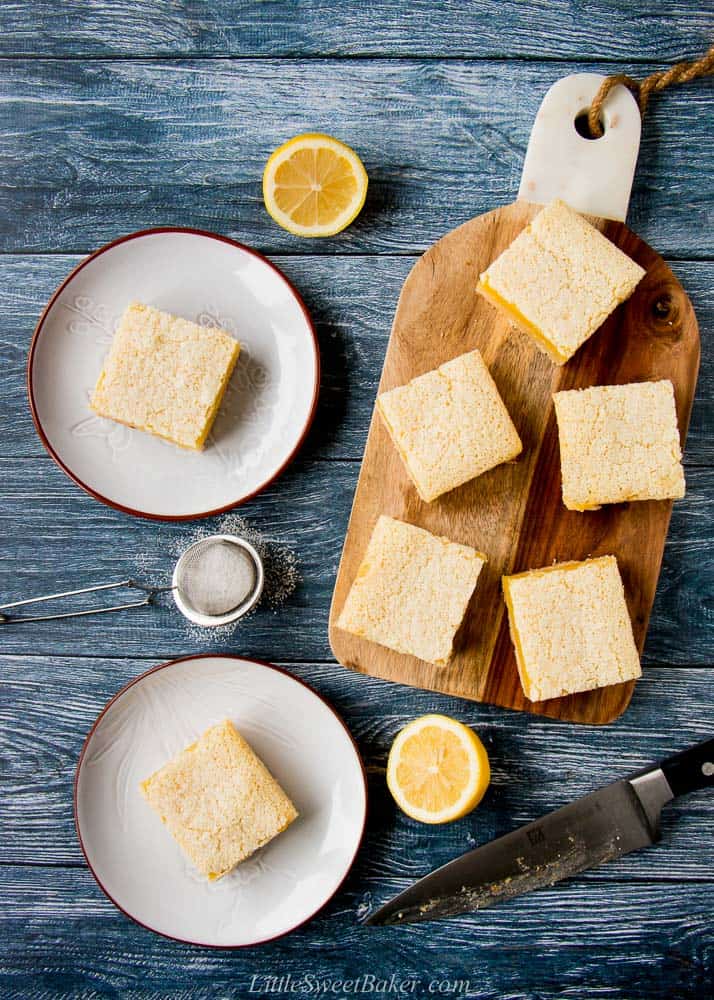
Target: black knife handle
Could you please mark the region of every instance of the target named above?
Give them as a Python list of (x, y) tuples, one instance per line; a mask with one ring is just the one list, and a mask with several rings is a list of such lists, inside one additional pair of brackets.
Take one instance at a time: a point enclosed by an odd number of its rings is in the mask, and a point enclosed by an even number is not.
[(661, 762), (660, 766), (670, 786), (675, 797), (697, 790), (705, 788), (714, 788), (714, 738), (702, 742)]

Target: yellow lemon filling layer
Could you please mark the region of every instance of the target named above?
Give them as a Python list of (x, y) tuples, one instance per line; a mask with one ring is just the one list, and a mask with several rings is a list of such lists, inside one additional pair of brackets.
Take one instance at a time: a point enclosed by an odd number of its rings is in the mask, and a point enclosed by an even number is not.
[(570, 356), (560, 351), (554, 343), (512, 303), (503, 298), (489, 283), (488, 279), (484, 274), (478, 282), (477, 289), (481, 294), (495, 306), (505, 312), (516, 326), (534, 339), (538, 346), (553, 360), (559, 364), (566, 362)]

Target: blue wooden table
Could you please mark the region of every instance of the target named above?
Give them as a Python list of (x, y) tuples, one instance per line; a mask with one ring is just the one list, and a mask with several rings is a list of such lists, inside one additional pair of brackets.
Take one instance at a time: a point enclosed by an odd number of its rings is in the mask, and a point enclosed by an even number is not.
[[(607, 728), (580, 728), (367, 679), (335, 665), (328, 643), (326, 614), (396, 297), (417, 254), (454, 225), (514, 198), (532, 119), (549, 83), (572, 71), (627, 72), (639, 77), (712, 44), (714, 13), (706, 0), (525, 2), (426, 0), (244, 0), (17, 0), (0, 5), (0, 475), (1, 587), (5, 600), (126, 575), (138, 563), (154, 577), (167, 576), (174, 547), (192, 528), (130, 519), (85, 497), (46, 456), (32, 428), (23, 384), (28, 341), (44, 302), (74, 264), (98, 245), (137, 228), (175, 224), (209, 229), (238, 238), (270, 255), (300, 289), (317, 323), (324, 373), (318, 418), (297, 462), (243, 512), (252, 525), (298, 553), (303, 582), (284, 608), (262, 610), (224, 645), (200, 645), (168, 606), (121, 616), (0, 631), (0, 993), (4, 996), (318, 996), (466, 995), (484, 997), (703, 997), (711, 994), (714, 971), (713, 797), (700, 793), (666, 810), (662, 844), (548, 890), (450, 921), (402, 928), (362, 928), (357, 915), (452, 856), (713, 731), (711, 636), (714, 614), (714, 97), (710, 81), (674, 89), (654, 100), (646, 120), (629, 224), (668, 259), (694, 302), (702, 333), (702, 367), (686, 455), (687, 495), (675, 508), (639, 683), (628, 713)], [(73, 829), (71, 779), (84, 735), (106, 700), (134, 675), (165, 659), (210, 648), (273, 660), (316, 686), (342, 712), (364, 755), (370, 782), (370, 815), (364, 844), (343, 890), (310, 924), (274, 944), (238, 952), (210, 952), (159, 938), (128, 921), (103, 897), (83, 862)], [(476, 813), (444, 828), (422, 827), (399, 814), (386, 790), (384, 772), (389, 743), (405, 720), (437, 709), (478, 728), (492, 756), (493, 785)], [(263, 209), (259, 179), (269, 151), (295, 133), (319, 128), (356, 147), (371, 177), (367, 206), (350, 231), (323, 242), (300, 241), (277, 229)]]

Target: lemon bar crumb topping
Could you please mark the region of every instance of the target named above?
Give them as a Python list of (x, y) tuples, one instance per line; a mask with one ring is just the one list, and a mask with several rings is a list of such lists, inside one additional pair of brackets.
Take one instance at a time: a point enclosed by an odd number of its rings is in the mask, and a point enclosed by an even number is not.
[(444, 666), (451, 656), (454, 638), (462, 620), (486, 557), (471, 547), (438, 537), (419, 527), (382, 515), (378, 519), (363, 559), (337, 622), (338, 627), (399, 652), (409, 654), (428, 662)]

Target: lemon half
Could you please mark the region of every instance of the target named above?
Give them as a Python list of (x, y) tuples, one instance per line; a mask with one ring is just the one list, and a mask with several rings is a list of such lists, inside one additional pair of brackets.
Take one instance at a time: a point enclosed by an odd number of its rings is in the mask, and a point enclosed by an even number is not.
[(263, 175), (263, 198), (267, 210), (276, 223), (294, 235), (309, 237), (331, 236), (343, 230), (355, 219), (364, 205), (368, 184), (368, 177), (360, 158), (349, 146), (327, 135), (319, 133), (306, 133), (289, 140), (273, 152), (266, 164)]
[(438, 824), (461, 818), (473, 809), (482, 798), (490, 782), (490, 767), (487, 753), (480, 739), (471, 729), (459, 722), (443, 715), (431, 714), (416, 719), (399, 732), (390, 751), (387, 769), (387, 784), (396, 802), (408, 816), (425, 823)]

